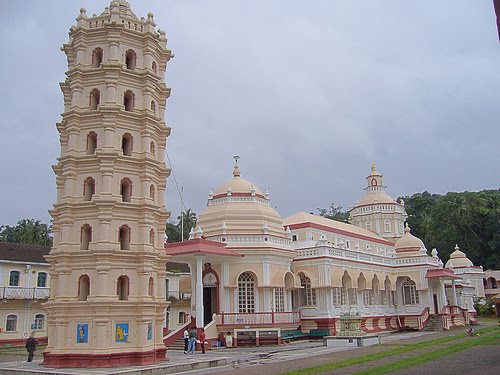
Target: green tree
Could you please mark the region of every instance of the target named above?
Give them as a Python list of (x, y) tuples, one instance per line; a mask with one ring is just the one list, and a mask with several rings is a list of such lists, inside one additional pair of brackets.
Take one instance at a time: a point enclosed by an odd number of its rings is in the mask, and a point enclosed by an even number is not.
[(46, 224), (42, 223), (38, 220), (30, 219), (23, 219), (18, 221), (16, 227), (4, 226), (0, 226), (0, 241), (21, 243), (44, 246), (52, 246), (52, 239), (51, 235), (52, 231), (51, 227)]
[(348, 223), (349, 221), (349, 213), (344, 211), (342, 211), (342, 207), (340, 206), (335, 206), (333, 202), (332, 202), (329, 207), (328, 209), (322, 208), (317, 208), (318, 212), (319, 210), (319, 215), (326, 218), (338, 221)]
[(196, 227), (197, 218), (195, 212), (188, 208), (185, 212), (183, 212), (177, 217), (179, 229), (183, 224), (183, 240), (187, 240), (189, 237), (189, 233), (191, 229)]
[[(188, 239), (191, 228), (195, 228), (197, 220), (196, 213), (190, 209), (185, 210), (187, 211), (181, 213), (177, 218), (177, 223), (170, 221), (167, 222), (165, 231), (167, 236), (167, 243), (177, 242)], [(183, 226), (183, 230), (181, 230), (181, 226)]]
[(456, 243), (475, 265), (482, 265), (485, 269), (500, 269), (500, 190), (484, 190), (479, 192), (450, 192), (445, 195), (431, 194), (427, 192), (415, 194), (411, 196), (403, 197), (408, 215), (408, 223), (414, 235), (422, 239), (428, 249), (435, 247), (439, 250), (440, 257), (445, 261), (454, 250)]

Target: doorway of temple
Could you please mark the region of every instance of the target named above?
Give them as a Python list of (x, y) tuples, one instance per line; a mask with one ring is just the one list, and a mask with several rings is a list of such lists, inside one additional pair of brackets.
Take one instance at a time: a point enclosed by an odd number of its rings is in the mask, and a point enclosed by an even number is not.
[(215, 272), (210, 269), (204, 274), (203, 279), (203, 294), (204, 316), (204, 324), (206, 325), (212, 321), (213, 314), (219, 312), (217, 311), (218, 301), (218, 278)]

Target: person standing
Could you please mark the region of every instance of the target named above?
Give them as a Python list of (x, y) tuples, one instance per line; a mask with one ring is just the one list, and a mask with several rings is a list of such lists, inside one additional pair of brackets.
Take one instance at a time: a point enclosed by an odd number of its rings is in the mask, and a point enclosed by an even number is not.
[(36, 350), (37, 341), (35, 337), (34, 338), (34, 333), (33, 331), (27, 340), (26, 344), (26, 348), (28, 352), (28, 362), (32, 362), (33, 361), (34, 353)]
[(196, 346), (197, 332), (195, 327), (193, 326), (191, 329), (190, 333), (189, 331), (189, 338), (188, 353), (193, 354), (195, 353)]
[(205, 349), (206, 335), (204, 329), (205, 328), (201, 328), (200, 339), (200, 343), (202, 351), (202, 354), (205, 354)]
[(186, 327), (183, 333), (184, 343), (184, 353), (185, 355), (188, 351), (189, 337), (189, 332), (187, 327)]

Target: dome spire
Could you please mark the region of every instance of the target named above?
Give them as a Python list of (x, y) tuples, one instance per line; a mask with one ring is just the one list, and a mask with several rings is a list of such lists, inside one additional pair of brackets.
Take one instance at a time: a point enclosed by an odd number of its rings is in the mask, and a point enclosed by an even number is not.
[(371, 165), (371, 171), (374, 172), (376, 171), (376, 165), (377, 164), (373, 163)]
[(240, 177), (240, 173), (238, 163), (238, 161), (240, 157), (237, 155), (233, 156), (233, 157), (235, 161), (235, 165), (233, 171), (233, 175), (236, 179), (236, 177)]

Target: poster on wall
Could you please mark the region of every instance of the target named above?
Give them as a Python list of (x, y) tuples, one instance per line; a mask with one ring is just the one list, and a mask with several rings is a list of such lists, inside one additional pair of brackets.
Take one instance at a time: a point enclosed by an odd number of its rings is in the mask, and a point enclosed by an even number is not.
[(77, 330), (76, 335), (76, 339), (77, 343), (88, 343), (88, 324), (86, 323), (77, 323), (76, 328)]
[(152, 340), (152, 324), (153, 326), (152, 322), (149, 322), (148, 325), (147, 336), (147, 340)]
[(127, 342), (127, 340), (129, 333), (129, 324), (127, 323), (117, 323), (116, 326), (116, 342)]

